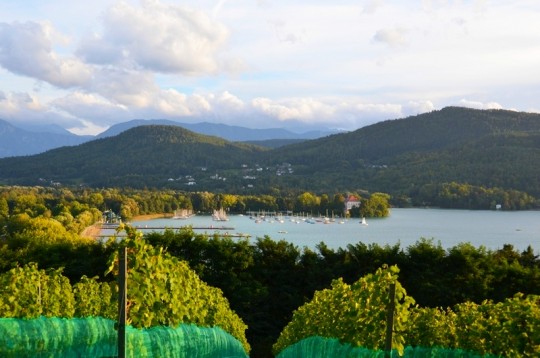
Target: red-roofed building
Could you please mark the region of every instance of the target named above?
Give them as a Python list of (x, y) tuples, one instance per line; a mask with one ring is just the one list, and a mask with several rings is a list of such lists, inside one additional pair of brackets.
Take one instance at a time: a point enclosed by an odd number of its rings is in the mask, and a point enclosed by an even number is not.
[(357, 197), (353, 195), (349, 195), (345, 200), (345, 210), (346, 214), (350, 210), (355, 207), (360, 207), (361, 202)]

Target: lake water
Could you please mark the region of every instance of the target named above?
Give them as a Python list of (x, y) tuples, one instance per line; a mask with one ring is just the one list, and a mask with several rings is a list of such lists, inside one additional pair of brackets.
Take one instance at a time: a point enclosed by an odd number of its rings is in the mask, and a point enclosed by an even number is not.
[(290, 217), (283, 217), (283, 222), (273, 221), (262, 221), (258, 223), (247, 216), (229, 216), (229, 221), (223, 222), (213, 221), (211, 216), (195, 216), (186, 220), (160, 219), (134, 222), (130, 224), (145, 232), (150, 231), (144, 227), (163, 227), (176, 228), (186, 225), (197, 227), (207, 227), (196, 232), (211, 234), (215, 232), (214, 228), (225, 226), (233, 229), (219, 232), (235, 235), (240, 233), (250, 235), (251, 240), (267, 235), (274, 240), (285, 240), (299, 247), (313, 248), (322, 241), (330, 247), (335, 249), (360, 242), (367, 244), (374, 243), (381, 245), (400, 243), (401, 247), (405, 248), (415, 243), (421, 238), (432, 238), (446, 249), (464, 242), (469, 242), (477, 247), (481, 245), (493, 250), (502, 248), (504, 244), (511, 244), (521, 252), (531, 245), (536, 253), (540, 253), (540, 211), (479, 211), (411, 208), (403, 209), (391, 209), (390, 215), (386, 218), (367, 220), (367, 225), (362, 225), (359, 219), (349, 219), (340, 225), (338, 218), (334, 223), (326, 224), (319, 222), (310, 225), (304, 221), (293, 222)]

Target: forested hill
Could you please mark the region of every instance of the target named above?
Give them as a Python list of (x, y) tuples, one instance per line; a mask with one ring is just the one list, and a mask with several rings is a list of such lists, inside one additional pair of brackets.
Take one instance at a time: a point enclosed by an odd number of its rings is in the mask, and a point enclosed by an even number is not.
[(134, 128), (114, 137), (97, 140), (74, 147), (61, 148), (30, 157), (0, 159), (0, 183), (33, 185), (53, 182), (96, 186), (166, 187), (175, 189), (267, 193), (274, 189), (291, 189), (334, 193), (340, 191), (381, 191), (395, 195), (414, 196), (434, 185), (451, 182), (464, 183), (488, 188), (495, 187), (518, 190), (540, 197), (540, 114), (498, 110), (479, 110), (449, 107), (442, 110), (401, 119), (385, 121), (350, 132), (283, 146), (272, 150), (246, 144), (233, 143), (219, 138), (196, 134), (180, 127), (162, 126), (145, 126)]
[(16, 184), (32, 185), (49, 183), (74, 184), (81, 184), (93, 186), (106, 186), (163, 187), (169, 179), (176, 179), (180, 176), (190, 176), (196, 171), (200, 172), (210, 168), (213, 172), (231, 167), (239, 168), (243, 162), (249, 162), (255, 155), (264, 151), (261, 147), (245, 144), (229, 142), (221, 138), (197, 134), (181, 127), (152, 125), (135, 127), (116, 136), (92, 141), (73, 147), (64, 147), (52, 150), (42, 154), (26, 157), (5, 158), (0, 160), (0, 181)]
[[(377, 123), (348, 133), (335, 135), (302, 143), (277, 150), (280, 155), (286, 155), (290, 160), (299, 161), (321, 162), (321, 157), (327, 157), (331, 163), (337, 157), (353, 163), (359, 160), (364, 162), (368, 161), (374, 164), (387, 164), (402, 160), (403, 155), (409, 153), (432, 153), (444, 150), (456, 150), (471, 144), (502, 137), (517, 136), (523, 138), (540, 134), (540, 114), (499, 110), (477, 110), (458, 107), (447, 107), (441, 110), (397, 120), (389, 120)], [(519, 146), (527, 143), (514, 143)]]
[(279, 148), (271, 152), (273, 159), (292, 163), (299, 174), (311, 175), (312, 184), (324, 186), (328, 183), (340, 187), (354, 185), (358, 188), (408, 194), (426, 184), (433, 184), (453, 181), (488, 187), (497, 186), (525, 191), (540, 196), (540, 114), (498, 110), (478, 110), (455, 107), (448, 107), (441, 110), (397, 120), (390, 120), (374, 124), (349, 133), (336, 135)]

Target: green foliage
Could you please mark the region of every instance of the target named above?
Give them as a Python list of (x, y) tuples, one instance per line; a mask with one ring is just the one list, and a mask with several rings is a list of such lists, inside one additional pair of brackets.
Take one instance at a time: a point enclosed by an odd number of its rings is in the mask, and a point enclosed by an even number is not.
[(82, 277), (80, 281), (72, 286), (66, 276), (62, 276), (62, 269), (39, 270), (35, 263), (21, 267), (16, 267), (0, 276), (0, 317), (35, 318), (40, 316), (53, 317), (64, 317), (69, 318), (74, 317), (97, 316), (115, 318), (117, 314), (117, 290), (115, 286), (105, 282), (100, 282), (95, 278)]
[(415, 302), (412, 298), (407, 296), (404, 289), (397, 280), (399, 269), (395, 266), (387, 268), (378, 269), (375, 274), (370, 274), (361, 278), (352, 285), (347, 285), (340, 279), (332, 281), (332, 288), (316, 292), (312, 300), (302, 306), (294, 313), (292, 321), (285, 327), (274, 347), (274, 352), (277, 353), (288, 346), (306, 337), (317, 336), (336, 338), (343, 342), (372, 349), (380, 349), (384, 347), (389, 286), (396, 283), (396, 312), (394, 324), (393, 347), (403, 353), (405, 340), (403, 334), (407, 326), (408, 308)]
[[(124, 241), (129, 250), (129, 321), (135, 327), (149, 327), (159, 325), (177, 326), (183, 322), (212, 327), (217, 325), (237, 338), (249, 353), (249, 345), (245, 337), (246, 324), (230, 309), (228, 301), (224, 298), (221, 290), (207, 285), (199, 279), (186, 263), (163, 253), (163, 249), (154, 249), (139, 238), (136, 232), (129, 228), (127, 230), (131, 238)], [(97, 316), (113, 318), (117, 315), (116, 296), (116, 285), (84, 277), (72, 287), (67, 278), (61, 274), (61, 270), (38, 270), (36, 263), (21, 267), (14, 268), (0, 276), (0, 317), (35, 318), (41, 316), (54, 317)], [(111, 263), (114, 267), (115, 262), (113, 257)]]
[(388, 194), (380, 193), (373, 193), (367, 198), (362, 198), (361, 201), (360, 207), (355, 207), (350, 210), (350, 216), (355, 217), (361, 217), (374, 218), (387, 217), (389, 214), (390, 205), (389, 203), (390, 197)]
[(500, 208), (504, 210), (524, 210), (534, 208), (537, 204), (536, 199), (524, 192), (513, 190), (505, 190), (501, 188), (488, 188), (481, 186), (475, 186), (467, 184), (462, 184), (455, 182), (450, 183), (432, 184), (424, 185), (413, 193), (415, 205), (428, 205), (446, 208), (477, 209), (496, 209), (500, 204)]
[(409, 324), (409, 328), (405, 334), (405, 339), (408, 345), (423, 347), (443, 347), (454, 348), (458, 346), (456, 342), (456, 328), (455, 323), (456, 315), (451, 309), (443, 310), (440, 308), (432, 308), (415, 306), (410, 311)]
[(96, 316), (115, 318), (118, 312), (117, 299), (117, 288), (115, 284), (104, 282), (99, 282), (97, 277), (91, 278), (83, 276), (80, 281), (73, 285), (73, 292), (75, 300), (75, 317), (85, 317)]
[(312, 193), (308, 192), (305, 192), (300, 195), (297, 198), (296, 211), (302, 212), (306, 212), (313, 211), (314, 208), (318, 208), (319, 204), (320, 204), (320, 200), (317, 196)]
[[(359, 277), (373, 272), (384, 263), (400, 265), (399, 281), (422, 307), (449, 307), (468, 301), (479, 303), (489, 298), (499, 303), (519, 292), (540, 295), (540, 261), (532, 246), (520, 253), (511, 244), (494, 251), (464, 243), (446, 250), (432, 240), (421, 239), (410, 247), (357, 243), (335, 251), (322, 243), (315, 250), (301, 249), (284, 241), (273, 241), (268, 236), (254, 242), (196, 234), (191, 230), (175, 231), (146, 235), (147, 243), (183, 260), (208, 284), (220, 288), (233, 309), (249, 327), (247, 334), (255, 356), (267, 355), (282, 329), (292, 319), (292, 312), (312, 297), (314, 291), (329, 287), (332, 280), (340, 277), (350, 286)], [(114, 300), (115, 285), (100, 280), (115, 280), (110, 276), (99, 279), (80, 278), (101, 276), (106, 269), (109, 256), (117, 251), (117, 243), (111, 240), (107, 244), (78, 238), (79, 228), (101, 217), (100, 211), (109, 209), (120, 213), (124, 204), (134, 200), (140, 214), (171, 212), (177, 208), (191, 208), (206, 211), (221, 203), (232, 205), (230, 210), (281, 210), (295, 207), (297, 197), (304, 192), (315, 199), (309, 210), (314, 212), (343, 207), (343, 194), (328, 195), (273, 188), (270, 195), (238, 195), (204, 192), (188, 193), (171, 190), (159, 191), (151, 189), (78, 189), (31, 187), (0, 187), (0, 206), (3, 198), (7, 204), (7, 215), (0, 217), (0, 273), (33, 262), (48, 273), (63, 267), (63, 274), (73, 285), (75, 315), (92, 314), (106, 307), (105, 317), (116, 315), (116, 304), (106, 305)], [(449, 192), (474, 193), (476, 188), (463, 191), (461, 186), (452, 184)], [(103, 301), (91, 299), (100, 290)], [(221, 314), (217, 311), (207, 313), (208, 317)], [(370, 198), (367, 193), (360, 191), (362, 197)], [(441, 313), (439, 321), (446, 322)]]
[(410, 327), (406, 335), (406, 340), (408, 344), (416, 346), (435, 346), (460, 348), (478, 352), (482, 354), (492, 354), (507, 357), (537, 357), (540, 353), (540, 296), (516, 294), (516, 296), (497, 303), (490, 301), (485, 301), (480, 304), (469, 302), (462, 303), (455, 306), (454, 310), (449, 309), (445, 310), (415, 307), (411, 312)]
[(38, 270), (37, 265), (33, 264), (27, 266), (14, 268), (8, 272), (0, 275), (0, 317), (36, 318), (40, 316), (55, 317), (72, 317), (75, 310), (74, 296), (68, 279), (61, 275), (61, 270), (51, 270), (47, 272), (43, 270)]
[(302, 306), (295, 312), (292, 320), (285, 328), (274, 346), (274, 352), (278, 353), (287, 347), (309, 337), (320, 337), (337, 338), (340, 342), (372, 349), (382, 349), (384, 344), (385, 320), (389, 283), (397, 283), (395, 321), (392, 347), (403, 354), (405, 345), (417, 347), (439, 347), (459, 349), (476, 352), (483, 355), (493, 355), (509, 357), (537, 357), (540, 352), (540, 296), (520, 294), (498, 303), (487, 301), (478, 304), (467, 302), (456, 305), (454, 309), (427, 308), (412, 307), (414, 300), (407, 295), (397, 280), (398, 267), (391, 267), (387, 269), (378, 269), (374, 275), (367, 275), (350, 286), (339, 280), (333, 281), (332, 288), (316, 292), (312, 300)]
[[(209, 286), (200, 280), (196, 273), (189, 268), (188, 264), (164, 252), (163, 248), (154, 248), (143, 240), (141, 233), (128, 226), (121, 226), (120, 230), (126, 230), (127, 238), (121, 242), (127, 247), (128, 259), (128, 321), (132, 326), (141, 328), (161, 325), (176, 326), (181, 323), (191, 323), (203, 326), (218, 326), (225, 330), (238, 339), (243, 345), (248, 353), (250, 348), (245, 337), (245, 331), (247, 327), (237, 315), (230, 309), (228, 301), (224, 298), (221, 290)], [(109, 271), (118, 271), (118, 254), (111, 258)]]
[(251, 244), (246, 240), (233, 240), (228, 238), (208, 237), (186, 229), (149, 234), (144, 237), (154, 246), (163, 246), (167, 252), (187, 261), (203, 280), (213, 286), (221, 288), (233, 308), (249, 326), (248, 335), (254, 354), (265, 355), (276, 340), (283, 328), (292, 319), (292, 312), (312, 297), (314, 291), (329, 287), (332, 280), (341, 276), (344, 282), (350, 285), (360, 277), (376, 270), (385, 263), (400, 265), (399, 280), (408, 292), (423, 307), (445, 307), (472, 300), (479, 302), (488, 298), (503, 300), (519, 292), (530, 294), (540, 294), (540, 262), (532, 247), (520, 253), (509, 244), (500, 250), (492, 251), (470, 245), (459, 245), (447, 250), (433, 240), (421, 239), (415, 244), (403, 249), (398, 245), (385, 245), (357, 243), (344, 249), (333, 250), (322, 243), (314, 250), (300, 249), (285, 241), (274, 241), (267, 237), (258, 239)]
[(4, 221), (9, 215), (9, 209), (8, 204), (6, 198), (2, 197), (0, 197), (0, 223)]

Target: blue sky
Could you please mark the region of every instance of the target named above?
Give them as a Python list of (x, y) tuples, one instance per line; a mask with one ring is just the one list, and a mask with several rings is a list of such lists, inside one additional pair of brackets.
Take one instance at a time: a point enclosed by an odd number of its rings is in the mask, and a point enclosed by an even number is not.
[(221, 0), (182, 1), (150, 0), (38, 1), (2, 0), (0, 6), (0, 118), (15, 124), (56, 123), (78, 134), (96, 134), (116, 123), (134, 119), (164, 118), (186, 122), (212, 121), (255, 128), (285, 127), (299, 131), (317, 128), (334, 128), (353, 130), (382, 120), (399, 118), (455, 105), (481, 109), (497, 108), (540, 113), (540, 2), (533, 0), (499, 1), (406, 0), (324, 1)]

